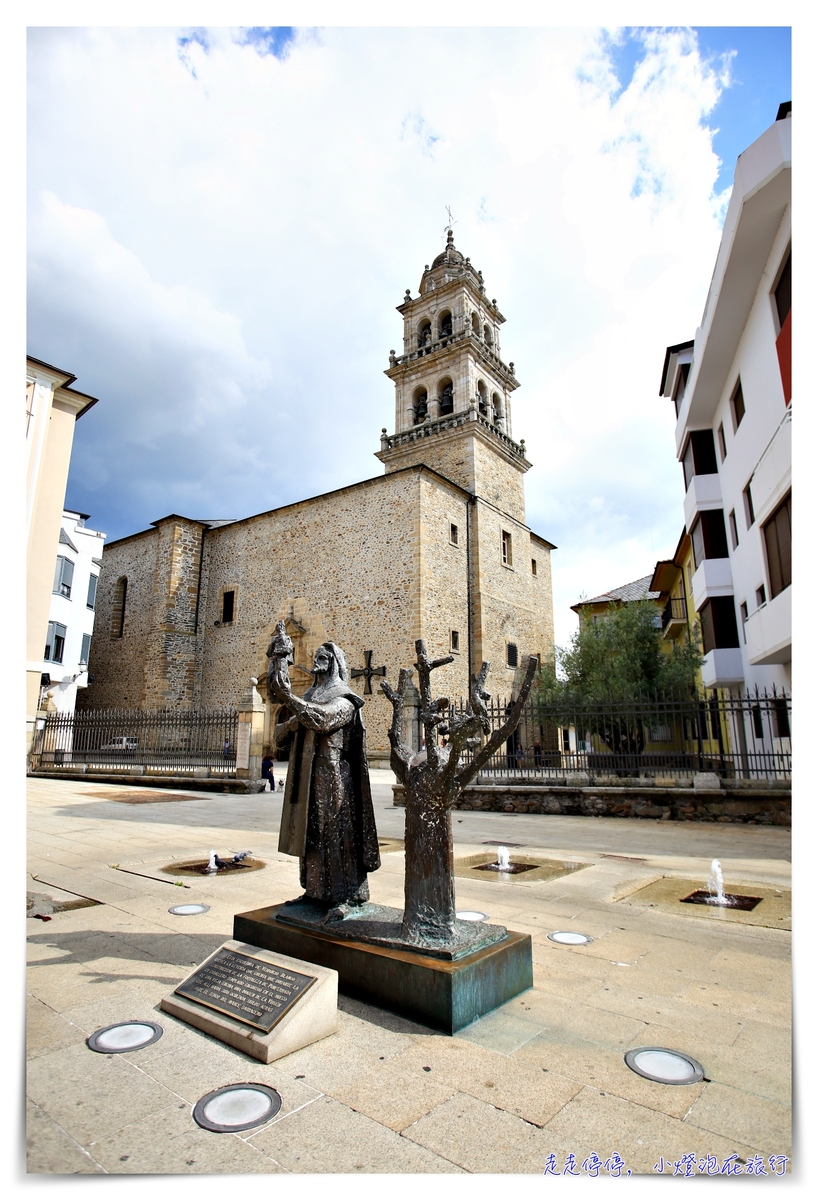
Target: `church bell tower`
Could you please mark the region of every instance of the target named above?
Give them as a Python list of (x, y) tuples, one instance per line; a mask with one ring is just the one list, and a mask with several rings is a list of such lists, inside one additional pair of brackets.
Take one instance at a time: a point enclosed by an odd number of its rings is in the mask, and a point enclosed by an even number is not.
[(390, 353), (390, 368), (384, 373), (395, 382), (395, 433), (382, 432), (379, 458), (388, 473), (420, 462), (520, 521), (526, 522), (522, 475), (530, 468), (523, 441), (513, 440), (510, 395), (519, 386), (512, 363), (507, 364), (501, 359), (499, 330), (505, 320), (495, 301), (487, 299), (482, 275), (456, 247), (449, 227), (446, 247), (423, 272), (417, 299), (407, 290), (403, 303), (396, 308), (405, 321), (403, 354)]

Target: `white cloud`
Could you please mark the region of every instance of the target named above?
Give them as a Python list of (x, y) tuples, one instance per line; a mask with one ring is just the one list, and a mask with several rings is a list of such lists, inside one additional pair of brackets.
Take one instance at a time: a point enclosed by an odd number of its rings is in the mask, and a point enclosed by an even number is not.
[(72, 370), (102, 402), (78, 427), (70, 496), (113, 534), (122, 535), (175, 508), (197, 515), (244, 515), (377, 474), (378, 433), (393, 422), (392, 388), (382, 374), (390, 347), (400, 348), (401, 322), (394, 308), (441, 246), (446, 204), (454, 210), (456, 243), (475, 261), (506, 317), (501, 347), (524, 383), (513, 399), (514, 427), (536, 465), (526, 479), (530, 523), (561, 547), (553, 557), (558, 639), (571, 633), (573, 600), (643, 575), (674, 549), (682, 523), (680, 470), (674, 459), (671, 405), (656, 395), (665, 345), (694, 336), (715, 257), (724, 198), (713, 195), (718, 166), (708, 122), (730, 64), (706, 65), (689, 31), (645, 32), (643, 55), (627, 88), (618, 86), (610, 53), (613, 34), (589, 29), (328, 29), (299, 32), (277, 58), (232, 29), (142, 29), (34, 29), (31, 39), (32, 353)]

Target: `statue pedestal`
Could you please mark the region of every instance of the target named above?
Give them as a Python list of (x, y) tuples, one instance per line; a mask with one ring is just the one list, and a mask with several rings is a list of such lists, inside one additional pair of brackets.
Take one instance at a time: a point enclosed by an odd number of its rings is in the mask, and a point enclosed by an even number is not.
[(531, 936), (511, 931), (503, 939), (453, 961), (334, 935), (329, 927), (314, 929), (275, 920), (283, 904), (235, 915), (233, 937), (246, 943), (337, 971), (340, 992), (448, 1034), (456, 1032), (533, 986)]

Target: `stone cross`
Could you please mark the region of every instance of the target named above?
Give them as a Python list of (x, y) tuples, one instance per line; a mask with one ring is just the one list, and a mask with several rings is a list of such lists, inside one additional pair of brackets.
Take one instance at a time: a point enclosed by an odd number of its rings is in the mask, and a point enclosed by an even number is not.
[(371, 664), (374, 651), (368, 650), (364, 652), (365, 663), (364, 667), (357, 669), (352, 669), (351, 674), (353, 679), (363, 676), (365, 680), (364, 694), (372, 694), (372, 676), (386, 676), (386, 667), (373, 668)]

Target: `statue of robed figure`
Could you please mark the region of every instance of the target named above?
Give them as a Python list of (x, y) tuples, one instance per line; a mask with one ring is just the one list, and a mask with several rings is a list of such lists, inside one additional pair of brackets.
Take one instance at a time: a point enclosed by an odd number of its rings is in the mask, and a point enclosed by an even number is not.
[(276, 727), (276, 742), (294, 732), (281, 820), (279, 850), (300, 859), (300, 882), (305, 894), (292, 904), (307, 902), (326, 907), (326, 920), (340, 920), (369, 900), (368, 873), (381, 866), (366, 755), (365, 732), (360, 711), (365, 702), (349, 687), (349, 671), (344, 653), (334, 642), (324, 642), (316, 651), (312, 671), (315, 681), (301, 699), (292, 692), (287, 665), (293, 661), (293, 646), (282, 621), (269, 648), (268, 684), (270, 692), (295, 715)]

